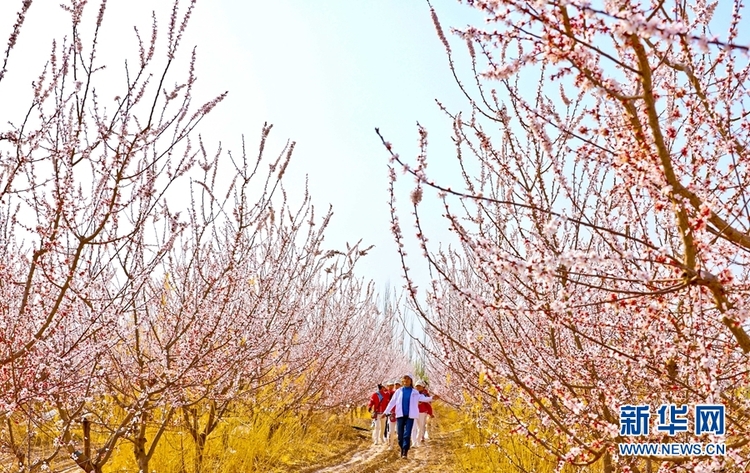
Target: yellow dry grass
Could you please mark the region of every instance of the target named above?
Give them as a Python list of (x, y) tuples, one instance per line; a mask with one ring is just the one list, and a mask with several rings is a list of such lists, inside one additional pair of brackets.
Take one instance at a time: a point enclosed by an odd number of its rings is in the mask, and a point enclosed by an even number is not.
[[(319, 467), (343, 463), (357, 451), (369, 447), (369, 433), (356, 429), (369, 427), (369, 418), (363, 409), (341, 412), (290, 409), (290, 399), (280, 399), (277, 393), (239, 402), (230, 409), (217, 428), (208, 436), (200, 471), (205, 472), (246, 473), (263, 472), (286, 472), (309, 473)], [(441, 471), (484, 473), (507, 471), (553, 472), (558, 463), (530, 440), (509, 433), (510, 425), (504, 421), (503, 412), (481, 405), (467, 395), (460, 410), (438, 402), (435, 406), (436, 417), (429, 428), (434, 441), (430, 442), (430, 458), (422, 462), (431, 467), (439, 463)], [(196, 445), (179, 416), (175, 416), (158, 445), (149, 466), (152, 473), (196, 473)], [(132, 442), (121, 438), (104, 470), (109, 473), (137, 471)], [(50, 449), (53, 437), (40, 432), (33, 438), (39, 451)], [(94, 448), (101, 446), (106, 438), (104, 429), (95, 427), (92, 431), (92, 444)], [(81, 431), (75, 431), (73, 437), (75, 444), (81, 443)], [(567, 466), (562, 471), (572, 473), (585, 470)], [(597, 473), (602, 470), (595, 465), (584, 471)], [(153, 439), (156, 426), (145, 435), (148, 440)], [(0, 473), (8, 469), (0, 460)], [(160, 412), (154, 412), (154, 421), (161, 417)], [(113, 416), (118, 417), (117, 409), (110, 409)]]
[[(451, 463), (449, 471), (456, 472), (488, 473), (503, 472), (521, 472), (550, 473), (554, 472), (558, 462), (531, 440), (519, 435), (510, 433), (510, 427), (500, 413), (486, 410), (467, 402), (460, 410), (438, 405), (435, 410), (441, 421), (435, 423), (435, 428), (447, 438), (446, 446), (451, 452)], [(602, 471), (601, 466), (596, 464), (588, 467), (575, 467), (565, 464), (562, 473), (575, 473), (579, 472), (598, 473)]]
[[(288, 472), (302, 469), (310, 465), (328, 463), (342, 452), (347, 451), (362, 437), (352, 426), (352, 414), (340, 415), (322, 412), (313, 414), (303, 422), (300, 415), (291, 412), (266, 410), (263, 414), (250, 416), (239, 413), (225, 419), (217, 429), (208, 437), (202, 465), (202, 472), (250, 473), (259, 472)], [(149, 466), (154, 473), (194, 473), (195, 444), (185, 429), (177, 425), (164, 435)], [(130, 442), (120, 442), (105, 470), (112, 473), (137, 471)], [(354, 421), (363, 426), (364, 420), (355, 417)]]

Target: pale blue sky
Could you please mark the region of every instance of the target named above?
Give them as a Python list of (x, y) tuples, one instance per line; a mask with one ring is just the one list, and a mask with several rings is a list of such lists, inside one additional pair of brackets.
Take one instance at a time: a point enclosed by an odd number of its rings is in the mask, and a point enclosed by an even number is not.
[[(185, 53), (197, 44), (198, 99), (205, 100), (228, 89), (229, 97), (209, 116), (200, 129), (209, 144), (222, 141), (225, 148), (238, 152), (243, 132), (250, 149), (254, 151), (263, 121), (274, 123), (269, 152), (279, 152), (288, 138), (297, 142), (296, 152), (288, 172), (287, 185), (293, 198), (308, 174), (311, 193), (320, 214), (330, 203), (336, 212), (327, 238), (329, 247), (340, 247), (363, 238), (364, 244), (377, 246), (360, 264), (360, 275), (375, 281), (381, 291), (387, 282), (400, 288), (401, 272), (390, 229), (387, 201), (387, 155), (373, 129), (378, 126), (404, 157), (416, 155), (417, 120), (431, 129), (432, 172), (449, 173), (453, 163), (449, 123), (434, 104), (436, 97), (457, 109), (468, 108), (449, 71), (443, 47), (434, 30), (426, 0), (199, 0), (182, 49)], [(0, 91), (0, 119), (17, 121), (28, 107), (32, 82), (47, 62), (52, 38), (71, 34), (58, 0), (35, 0)], [(115, 89), (121, 81), (125, 57), (135, 58), (137, 46), (132, 28), (136, 23), (147, 37), (153, 8), (157, 11), (163, 40), (172, 0), (109, 0), (101, 38), (100, 59), (108, 65), (109, 83)], [(453, 0), (434, 0), (445, 29), (482, 20), (477, 12)], [(5, 39), (21, 0), (0, 1), (0, 33)], [(402, 177), (401, 202), (406, 205), (412, 180)], [(444, 228), (438, 207), (431, 210), (436, 228)], [(88, 25), (98, 9), (98, 1), (90, 0)], [(172, 82), (180, 79), (186, 67), (184, 62), (172, 74)], [(402, 216), (405, 234), (413, 233), (408, 215)]]
[[(432, 147), (451, 150), (446, 135), (451, 126), (435, 105), (435, 98), (457, 106), (465, 105), (447, 66), (447, 60), (432, 23), (428, 6), (425, 0), (384, 0), (372, 1), (340, 0), (276, 0), (272, 2), (223, 0), (210, 7), (208, 2), (199, 3), (192, 41), (199, 45), (201, 77), (218, 90), (229, 89), (229, 98), (211, 118), (223, 140), (235, 149), (240, 133), (245, 133), (251, 143), (264, 119), (274, 124), (275, 143), (281, 145), (287, 137), (298, 142), (289, 178), (299, 185), (305, 174), (309, 175), (312, 197), (318, 206), (333, 204), (335, 214), (328, 243), (337, 246), (360, 239), (377, 247), (362, 263), (359, 274), (375, 280), (380, 288), (388, 282), (400, 286), (400, 270), (389, 223), (386, 169), (387, 155), (373, 130), (377, 125), (406, 157), (416, 154), (416, 121), (433, 129)], [(479, 18), (476, 12), (451, 0), (434, 1), (446, 29), (449, 25), (462, 26)], [(405, 184), (401, 199), (405, 202), (409, 186)], [(408, 219), (404, 218), (406, 233), (410, 231)]]

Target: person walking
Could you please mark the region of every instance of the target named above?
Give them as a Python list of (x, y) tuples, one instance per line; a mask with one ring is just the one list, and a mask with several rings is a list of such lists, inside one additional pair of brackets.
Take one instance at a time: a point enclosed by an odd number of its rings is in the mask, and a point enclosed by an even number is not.
[[(385, 425), (385, 430), (383, 436), (384, 440), (388, 445), (390, 449), (391, 443), (389, 442), (390, 432), (395, 431), (395, 417), (392, 417), (389, 412), (385, 412), (385, 416), (386, 420)], [(386, 387), (389, 397), (389, 402), (395, 390), (395, 381), (391, 379), (383, 383)], [(393, 419), (393, 427), (391, 427), (391, 419)]]
[(378, 390), (372, 395), (368, 406), (368, 411), (372, 413), (372, 417), (374, 422), (374, 426), (372, 436), (374, 444), (377, 445), (381, 443), (385, 443), (383, 436), (386, 418), (385, 415), (386, 410), (385, 408), (390, 400), (390, 396), (387, 389), (381, 384), (377, 385)]
[[(427, 418), (429, 416), (433, 416), (431, 403), (427, 402), (423, 402), (419, 401), (418, 406), (419, 415), (415, 422), (414, 428), (413, 428), (411, 441), (413, 447), (420, 447), (425, 438)], [(421, 395), (429, 397), (429, 393), (426, 388), (426, 381), (420, 380), (415, 383), (415, 388)]]
[(420, 401), (425, 402), (431, 402), (440, 398), (437, 395), (430, 397), (422, 395), (412, 386), (413, 380), (412, 375), (408, 374), (402, 377), (402, 387), (395, 391), (394, 395), (386, 407), (385, 411), (390, 412), (395, 407), (397, 423), (396, 427), (398, 438), (398, 442), (401, 449), (401, 457), (406, 459), (411, 445), (411, 435), (415, 419), (419, 417), (418, 404)]
[[(422, 436), (422, 442), (427, 439), (429, 439), (429, 425), (431, 421), (435, 417), (432, 405), (428, 403), (424, 404), (427, 416), (425, 418), (424, 428)], [(426, 392), (425, 394), (429, 396)]]
[[(389, 420), (388, 433), (387, 441), (389, 449), (392, 448), (397, 438), (397, 431), (396, 410), (395, 406), (389, 410), (385, 410)], [(392, 389), (389, 385), (390, 394), (392, 399), (396, 391), (401, 388), (400, 381), (396, 379), (392, 381)]]

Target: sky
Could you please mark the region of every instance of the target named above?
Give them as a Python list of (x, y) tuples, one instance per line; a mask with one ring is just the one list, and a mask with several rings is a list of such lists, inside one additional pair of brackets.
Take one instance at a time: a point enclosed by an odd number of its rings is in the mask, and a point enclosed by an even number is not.
[[(380, 289), (389, 284), (401, 287), (401, 273), (389, 221), (387, 185), (387, 154), (374, 130), (377, 126), (405, 157), (416, 155), (417, 121), (433, 129), (436, 135), (450, 131), (450, 124), (434, 103), (436, 98), (458, 106), (465, 104), (448, 68), (446, 55), (432, 25), (428, 3), (422, 0), (391, 0), (367, 1), (345, 0), (276, 0), (272, 2), (223, 1), (199, 5), (196, 22), (203, 33), (195, 37), (202, 60), (201, 73), (220, 90), (229, 89), (229, 99), (211, 120), (221, 126), (224, 139), (237, 141), (242, 132), (253, 138), (264, 120), (274, 124), (275, 144), (280, 145), (288, 138), (297, 142), (289, 178), (300, 185), (308, 175), (312, 197), (317, 206), (333, 205), (334, 218), (327, 241), (336, 248), (362, 239), (364, 245), (376, 245), (359, 267), (361, 276), (374, 280)], [(452, 0), (440, 0), (434, 3), (445, 25), (463, 26), (477, 18), (476, 13)], [(405, 202), (409, 188), (408, 181), (401, 198)], [(435, 145), (451, 146), (435, 137)]]
[[(444, 49), (434, 29), (427, 0), (199, 0), (181, 48), (187, 54), (194, 45), (197, 51), (197, 96), (205, 101), (226, 90), (229, 96), (204, 122), (199, 130), (208, 144), (239, 152), (243, 133), (248, 147), (254, 149), (264, 121), (274, 125), (268, 153), (279, 153), (288, 139), (296, 142), (295, 155), (285, 178), (292, 200), (299, 199), (307, 176), (311, 194), (319, 215), (331, 204), (335, 215), (326, 239), (330, 248), (342, 248), (361, 239), (365, 246), (376, 245), (358, 267), (360, 276), (373, 280), (381, 291), (386, 285), (401, 287), (401, 272), (390, 227), (387, 199), (387, 154), (374, 130), (377, 126), (400, 154), (413, 161), (417, 147), (416, 122), (425, 125), (430, 133), (430, 174), (441, 180), (455, 178), (455, 162), (449, 138), (450, 123), (434, 103), (437, 98), (454, 111), (470, 109), (451, 75)], [(45, 64), (52, 39), (70, 34), (59, 0), (34, 0), (0, 92), (0, 121), (15, 119), (26, 110), (32, 82)], [(124, 58), (133, 58), (138, 46), (132, 27), (137, 24), (146, 36), (151, 22), (151, 11), (155, 9), (163, 35), (173, 0), (109, 0), (102, 30), (100, 61), (107, 64), (114, 84), (121, 77)], [(456, 0), (433, 0), (444, 29), (482, 23), (481, 14)], [(0, 5), (0, 32), (3, 48), (21, 0), (1, 0)], [(451, 241), (439, 208), (428, 209), (435, 243)], [(399, 191), (400, 202), (406, 205), (411, 181), (403, 177)], [(459, 64), (466, 55), (461, 41), (453, 41)], [(90, 0), (88, 25), (99, 7), (99, 0)], [(423, 288), (427, 278), (424, 268), (415, 267)], [(183, 72), (186, 64), (184, 55), (175, 75)], [(404, 214), (401, 222), (409, 226), (409, 214)]]
[[(210, 114), (199, 130), (210, 147), (219, 145), (238, 153), (244, 133), (249, 150), (254, 149), (264, 121), (274, 124), (268, 153), (279, 153), (288, 139), (296, 142), (295, 155), (284, 179), (293, 204), (300, 199), (307, 178), (318, 216), (330, 205), (335, 213), (326, 238), (328, 248), (340, 249), (361, 239), (364, 246), (376, 246), (358, 265), (359, 276), (374, 281), (380, 292), (390, 285), (399, 289), (403, 285), (401, 268), (390, 228), (387, 171), (388, 155), (374, 131), (377, 126), (400, 154), (413, 162), (417, 147), (417, 121), (430, 131), (430, 174), (441, 182), (457, 177), (449, 134), (451, 124), (434, 103), (436, 98), (455, 111), (469, 109), (449, 70), (446, 54), (433, 26), (427, 0), (199, 0), (182, 45), (185, 54), (196, 46), (198, 83), (196, 95), (205, 101), (227, 90), (228, 98)], [(32, 83), (46, 62), (52, 38), (70, 34), (59, 0), (34, 0), (9, 66), (9, 74), (0, 87), (0, 121), (14, 120), (26, 110)], [(133, 58), (137, 45), (132, 26), (147, 32), (155, 9), (163, 34), (173, 0), (108, 0), (102, 34), (100, 60), (107, 64), (114, 84), (121, 75), (124, 58)], [(444, 29), (482, 23), (481, 14), (455, 0), (433, 0)], [(428, 232), (435, 246), (452, 242), (439, 208), (426, 208)], [(21, 0), (1, 0), (0, 5), (0, 44), (3, 48)], [(399, 191), (405, 233), (411, 233), (408, 196), (413, 181), (404, 176)], [(424, 288), (428, 279), (422, 260), (413, 257), (409, 264), (415, 271), (420, 288)], [(465, 70), (465, 52), (460, 41), (453, 41), (461, 70)], [(88, 25), (98, 8), (99, 0), (90, 0)], [(418, 256), (416, 248), (407, 248), (412, 256)]]
[[(449, 120), (437, 109), (435, 98), (456, 108), (468, 108), (451, 75), (443, 47), (436, 34), (426, 0), (249, 0), (199, 0), (181, 48), (185, 54), (195, 45), (197, 52), (198, 97), (205, 100), (228, 90), (228, 97), (204, 122), (199, 130), (208, 144), (239, 152), (243, 134), (250, 149), (255, 148), (263, 122), (273, 123), (269, 152), (279, 153), (288, 139), (296, 142), (295, 152), (285, 180), (293, 200), (300, 197), (306, 177), (318, 215), (331, 205), (335, 214), (327, 238), (329, 248), (342, 248), (361, 239), (365, 246), (376, 245), (359, 266), (359, 276), (373, 280), (380, 291), (388, 285), (402, 287), (401, 272), (389, 222), (387, 168), (388, 156), (374, 130), (377, 126), (402, 156), (415, 157), (417, 148), (417, 121), (432, 131), (430, 141), (436, 157), (450, 162)], [(37, 78), (49, 55), (51, 40), (70, 34), (59, 0), (34, 0), (0, 92), (0, 120), (18, 120), (17, 112), (27, 108), (31, 81)], [(100, 62), (106, 63), (114, 84), (120, 79), (125, 57), (133, 59), (137, 46), (133, 28), (136, 24), (146, 36), (155, 9), (163, 35), (173, 0), (109, 0), (101, 35)], [(444, 28), (482, 21), (476, 12), (454, 0), (433, 1)], [(22, 0), (0, 1), (0, 33), (6, 36)], [(400, 198), (405, 204), (411, 184), (404, 178)], [(100, 2), (92, 0), (88, 9), (90, 26)], [(436, 230), (445, 233), (444, 224), (435, 219)]]

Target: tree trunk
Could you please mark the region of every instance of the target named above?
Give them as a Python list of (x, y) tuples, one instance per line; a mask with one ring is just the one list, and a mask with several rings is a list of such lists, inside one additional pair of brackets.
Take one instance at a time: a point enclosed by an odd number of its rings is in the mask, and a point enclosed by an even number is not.
[(146, 452), (145, 445), (147, 441), (145, 437), (141, 436), (135, 439), (134, 453), (139, 470), (143, 473), (148, 473), (149, 471), (148, 466), (149, 462), (149, 458)]
[(91, 462), (91, 423), (85, 416), (82, 421), (83, 434), (84, 448), (83, 452), (73, 452), (73, 458), (76, 464), (87, 473), (101, 473), (101, 467), (98, 467)]
[(194, 469), (194, 473), (201, 473), (204, 459), (206, 442), (208, 437), (213, 431), (218, 424), (222, 411), (217, 415), (215, 402), (211, 402), (207, 421), (204, 429), (200, 425), (198, 408), (183, 408), (183, 417), (191, 437), (194, 441), (195, 446)]

